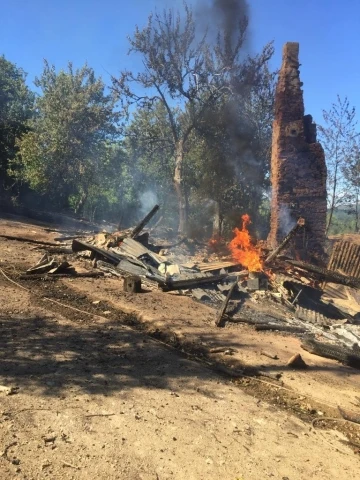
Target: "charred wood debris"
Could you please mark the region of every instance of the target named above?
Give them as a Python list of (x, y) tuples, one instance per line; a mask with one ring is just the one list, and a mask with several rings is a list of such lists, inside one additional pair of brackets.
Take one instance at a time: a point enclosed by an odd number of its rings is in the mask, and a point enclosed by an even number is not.
[[(109, 233), (78, 232), (74, 235), (63, 235), (54, 239), (60, 244), (42, 242), (37, 248), (47, 251), (35, 266), (21, 275), (22, 280), (75, 277), (118, 277), (124, 279), (123, 290), (134, 293), (155, 290), (188, 296), (215, 309), (213, 324), (220, 328), (233, 323), (246, 323), (258, 331), (270, 330), (299, 336), (302, 340), (302, 348), (317, 355), (337, 360), (352, 367), (360, 368), (360, 246), (341, 241), (334, 244), (327, 267), (298, 261), (281, 254), (291, 242), (292, 238), (305, 226), (305, 220), (301, 217), (276, 249), (270, 252), (265, 247), (261, 247), (263, 270), (259, 272), (249, 272), (233, 261), (230, 255), (224, 256), (209, 252), (209, 246), (184, 237), (174, 244), (155, 245), (149, 242), (149, 235), (158, 229), (157, 237), (162, 231), (158, 224), (144, 232), (145, 227), (160, 209), (157, 204), (134, 229)], [(68, 261), (71, 254), (91, 261), (92, 270), (78, 273)], [(51, 255), (60, 254), (59, 260)]]

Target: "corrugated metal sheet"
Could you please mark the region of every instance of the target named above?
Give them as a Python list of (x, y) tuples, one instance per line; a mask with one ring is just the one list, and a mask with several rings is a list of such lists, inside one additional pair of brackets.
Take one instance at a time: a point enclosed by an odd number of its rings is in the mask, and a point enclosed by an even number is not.
[(333, 270), (346, 275), (358, 278), (360, 278), (360, 245), (351, 242), (341, 241), (334, 244), (328, 266), (328, 270)]

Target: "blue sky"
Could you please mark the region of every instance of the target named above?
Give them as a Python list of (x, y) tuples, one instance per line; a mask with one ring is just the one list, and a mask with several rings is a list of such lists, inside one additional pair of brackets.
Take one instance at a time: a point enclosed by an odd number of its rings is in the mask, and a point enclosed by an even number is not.
[[(183, 3), (179, 0), (5, 0), (1, 0), (0, 52), (28, 73), (28, 82), (31, 86), (35, 76), (41, 74), (44, 57), (59, 69), (65, 67), (70, 60), (77, 66), (82, 66), (86, 60), (108, 83), (110, 74), (115, 74), (124, 68), (131, 69), (139, 65), (135, 58), (127, 56), (128, 45), (126, 37), (134, 31), (135, 25), (144, 26), (149, 13), (154, 9)], [(276, 52), (273, 61), (273, 67), (280, 67), (282, 45), (287, 41), (298, 41), (300, 45), (301, 79), (304, 83), (305, 112), (312, 114), (315, 120), (320, 123), (322, 109), (328, 109), (336, 99), (337, 94), (348, 97), (360, 114), (360, 0), (301, 0), (296, 2), (289, 0), (250, 0), (250, 35), (249, 48), (251, 52), (259, 51), (265, 43), (274, 40)]]

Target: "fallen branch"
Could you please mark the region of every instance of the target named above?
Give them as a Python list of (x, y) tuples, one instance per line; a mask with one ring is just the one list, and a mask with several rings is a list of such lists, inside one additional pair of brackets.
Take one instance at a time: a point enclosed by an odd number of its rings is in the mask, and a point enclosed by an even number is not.
[(345, 347), (334, 345), (327, 343), (319, 342), (312, 338), (304, 338), (300, 347), (313, 354), (332, 359), (336, 360), (346, 365), (356, 368), (360, 369), (360, 355), (357, 355), (354, 351), (349, 349)]
[(21, 237), (6, 235), (2, 235), (1, 233), (0, 237), (5, 239), (18, 241), (36, 244), (50, 246), (55, 246), (59, 247), (60, 245), (57, 243), (43, 241)]
[(280, 358), (276, 355), (277, 354), (273, 355), (267, 352), (263, 351), (261, 351), (260, 354), (274, 360), (278, 360)]
[(344, 419), (349, 421), (353, 423), (360, 424), (360, 415), (355, 415), (351, 413), (345, 411), (339, 406), (338, 405), (338, 410), (341, 415)]
[(12, 447), (17, 445), (18, 443), (19, 442), (15, 441), (6, 446), (3, 452), (1, 452), (0, 457), (2, 457), (9, 461), (12, 461), (8, 458), (7, 454), (8, 450)]
[(50, 254), (66, 254), (70, 255), (75, 253), (73, 251), (71, 248), (67, 247), (50, 247), (42, 245), (37, 245), (39, 246), (32, 247), (31, 250), (45, 250)]
[(54, 240), (57, 241), (61, 242), (62, 241), (66, 241), (80, 238), (84, 238), (88, 235), (85, 234), (83, 235), (75, 235), (69, 236), (55, 237)]
[(76, 466), (73, 465), (67, 462), (63, 461), (62, 460), (63, 466), (64, 466), (72, 468), (78, 470), (80, 470), (80, 467)]
[(318, 421), (329, 421), (342, 422), (346, 422), (355, 423), (350, 420), (344, 418), (328, 417), (319, 417), (312, 420), (312, 427), (316, 428), (315, 425)]
[(67, 278), (95, 278), (104, 276), (104, 272), (81, 272), (77, 273), (69, 273), (55, 274), (57, 273), (51, 274), (41, 274), (21, 275), (18, 279), (25, 280), (40, 280), (52, 279)]
[(214, 353), (212, 354), (219, 353), (227, 353), (225, 352), (236, 353), (237, 351), (237, 350), (231, 347), (215, 347), (211, 349), (210, 348), (209, 353)]
[(261, 331), (274, 330), (293, 333), (305, 333), (307, 330), (304, 328), (295, 326), (285, 325), (278, 325), (267, 323), (259, 323), (254, 326), (255, 330), (257, 331)]

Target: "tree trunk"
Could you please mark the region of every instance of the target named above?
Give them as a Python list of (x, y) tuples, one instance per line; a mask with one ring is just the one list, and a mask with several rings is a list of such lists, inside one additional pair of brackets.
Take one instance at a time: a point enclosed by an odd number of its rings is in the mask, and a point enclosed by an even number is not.
[(83, 192), (76, 206), (74, 211), (77, 215), (82, 213), (84, 206), (88, 196), (87, 193)]
[(182, 139), (177, 141), (175, 148), (175, 160), (174, 183), (175, 189), (178, 201), (179, 211), (179, 223), (178, 232), (182, 234), (186, 234), (188, 226), (188, 217), (187, 198), (184, 186), (183, 175), (184, 146)]
[(217, 201), (215, 201), (214, 207), (213, 228), (213, 237), (221, 237), (222, 233), (223, 221), (223, 215), (222, 215), (220, 203)]
[(337, 177), (338, 165), (338, 161), (336, 160), (334, 172), (334, 178), (332, 191), (332, 195), (330, 211), (328, 221), (325, 232), (326, 237), (328, 236), (329, 230), (331, 226), (333, 214), (335, 207), (337, 188)]

